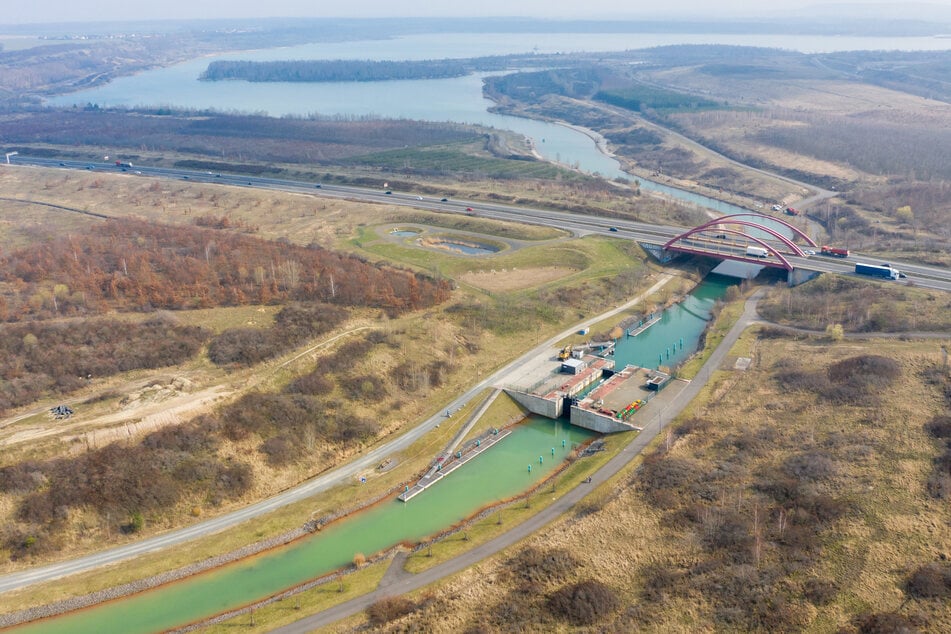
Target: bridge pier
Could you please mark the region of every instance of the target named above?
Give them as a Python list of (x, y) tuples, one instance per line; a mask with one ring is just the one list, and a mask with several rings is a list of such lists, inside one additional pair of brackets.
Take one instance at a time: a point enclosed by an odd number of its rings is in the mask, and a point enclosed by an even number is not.
[(787, 283), (789, 287), (793, 287), (818, 277), (821, 273), (818, 271), (814, 271), (794, 268), (789, 270), (787, 276)]
[(678, 254), (678, 253), (670, 251), (664, 248), (664, 246), (650, 243), (638, 242), (639, 246), (661, 264), (666, 264), (673, 260)]

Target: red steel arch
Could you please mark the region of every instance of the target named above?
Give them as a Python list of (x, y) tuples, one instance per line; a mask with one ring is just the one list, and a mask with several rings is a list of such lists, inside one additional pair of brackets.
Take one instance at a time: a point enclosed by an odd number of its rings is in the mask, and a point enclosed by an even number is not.
[[(709, 222), (703, 226), (707, 226), (719, 224), (726, 220), (742, 217), (746, 217), (765, 218), (778, 223), (788, 228), (797, 236), (801, 237), (809, 246), (815, 247), (819, 246), (808, 235), (798, 228), (782, 219), (751, 212), (745, 212), (724, 216)], [(756, 225), (761, 227), (765, 229), (762, 225)]]
[[(723, 232), (739, 235), (764, 247), (778, 259), (782, 263), (782, 267), (788, 271), (794, 270), (794, 266), (780, 253), (775, 250), (770, 244), (760, 239), (733, 229), (722, 229)], [(673, 247), (682, 251), (704, 255), (712, 255), (716, 257), (722, 257), (744, 261), (753, 261), (753, 257), (743, 257), (734, 255), (705, 253), (698, 250), (681, 247)], [(666, 249), (673, 246), (679, 240), (699, 231), (699, 227), (686, 233), (676, 237), (667, 242), (663, 248)], [(769, 231), (768, 228), (752, 225), (765, 231)]]
[[(672, 239), (665, 244), (665, 248), (669, 246), (674, 242), (700, 232), (707, 231), (710, 227), (724, 224), (745, 226), (755, 228), (771, 235), (791, 249), (794, 254), (805, 257), (805, 253), (790, 239), (773, 229), (752, 222), (740, 220), (734, 220), (728, 223), (716, 222), (709, 222), (692, 229)], [(742, 234), (749, 239), (754, 240), (761, 244), (765, 243), (747, 234)], [(775, 251), (771, 246), (769, 251)]]

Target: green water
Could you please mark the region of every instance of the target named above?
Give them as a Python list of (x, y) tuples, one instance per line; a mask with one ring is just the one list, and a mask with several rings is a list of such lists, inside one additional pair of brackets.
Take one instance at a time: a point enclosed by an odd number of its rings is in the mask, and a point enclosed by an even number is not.
[(78, 634), (120, 631), (126, 634), (156, 632), (193, 622), (254, 601), (348, 565), (356, 553), (371, 555), (403, 541), (417, 541), (452, 525), (484, 506), (518, 494), (545, 477), (564, 461), (572, 445), (591, 438), (593, 434), (563, 422), (532, 418), (515, 428), (510, 436), (407, 503), (388, 501), (288, 546), (162, 587), (81, 611), (15, 628), (15, 632)]
[(660, 365), (673, 367), (684, 361), (697, 350), (700, 337), (707, 324), (716, 301), (723, 296), (730, 286), (740, 282), (735, 278), (711, 274), (683, 301), (664, 310), (660, 316), (661, 320), (636, 337), (623, 336), (618, 341), (615, 352), (616, 367), (621, 368), (628, 364), (653, 369)]

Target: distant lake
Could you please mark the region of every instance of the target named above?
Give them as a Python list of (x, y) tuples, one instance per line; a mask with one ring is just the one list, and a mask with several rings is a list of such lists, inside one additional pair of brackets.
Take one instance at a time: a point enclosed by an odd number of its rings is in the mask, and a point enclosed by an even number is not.
[[(848, 50), (951, 50), (951, 38), (913, 37), (849, 37), (785, 35), (691, 34), (592, 34), (498, 33), (480, 34), (446, 33), (415, 35), (381, 40), (317, 43), (291, 47), (238, 52), (209, 56), (119, 79), (103, 86), (48, 100), (51, 105), (68, 106), (92, 103), (105, 107), (166, 106), (190, 109), (264, 114), (272, 116), (311, 115), (405, 119), (470, 123), (518, 132), (532, 139), (538, 151), (547, 159), (609, 178), (629, 178), (614, 159), (602, 154), (587, 135), (564, 126), (487, 112), (493, 103), (482, 95), (483, 78), (490, 73), (447, 79), (367, 82), (301, 83), (284, 82), (254, 83), (239, 81), (200, 82), (197, 78), (213, 60), (274, 60), (319, 59), (396, 60), (459, 58), (536, 52), (543, 54), (589, 51), (619, 51), (674, 44), (718, 44), (768, 47), (807, 52), (826, 52)], [(727, 213), (738, 211), (730, 205), (642, 181), (642, 186)]]
[(951, 38), (923, 37), (879, 37), (712, 34), (592, 34), (498, 33), (480, 34), (448, 33), (415, 35), (382, 40), (318, 43), (291, 47), (237, 52), (210, 56), (116, 80), (104, 86), (50, 99), (49, 104), (63, 106), (91, 103), (112, 107), (163, 106), (262, 113), (272, 116), (320, 114), (325, 115), (366, 116), (493, 124), (481, 114), (490, 103), (481, 97), (481, 75), (450, 79), (361, 83), (351, 82), (312, 84), (290, 83), (198, 82), (198, 76), (213, 60), (252, 60), (257, 61), (311, 59), (402, 60), (457, 58), (537, 52), (544, 54), (590, 51), (619, 51), (675, 44), (719, 44), (770, 47), (810, 53), (850, 50), (951, 50)]

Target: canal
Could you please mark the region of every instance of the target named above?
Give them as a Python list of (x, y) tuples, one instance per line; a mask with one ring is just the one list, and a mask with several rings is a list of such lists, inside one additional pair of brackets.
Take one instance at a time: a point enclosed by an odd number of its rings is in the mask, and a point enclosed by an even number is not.
[(560, 421), (532, 417), (513, 429), (513, 433), (495, 446), (407, 503), (391, 499), (353, 516), (327, 526), (319, 532), (284, 547), (161, 587), (66, 615), (23, 625), (14, 631), (35, 634), (95, 634), (120, 630), (126, 634), (158, 632), (202, 619), (255, 601), (349, 565), (357, 553), (370, 556), (403, 542), (417, 542), (465, 519), (484, 507), (515, 496), (547, 477), (566, 459), (573, 446), (591, 439), (595, 434)]
[(625, 333), (618, 341), (615, 350), (615, 363), (618, 368), (631, 365), (654, 369), (660, 366), (674, 367), (684, 362), (697, 350), (701, 336), (712, 315), (712, 311), (716, 303), (726, 292), (729, 287), (739, 283), (739, 279), (710, 273), (683, 301), (669, 307), (659, 314), (660, 320), (637, 336), (631, 337)]
[[(594, 434), (561, 422), (532, 416), (498, 444), (406, 504), (392, 499), (326, 527), (319, 532), (281, 548), (133, 596), (62, 616), (24, 625), (15, 631), (33, 634), (56, 634), (95, 633), (112, 630), (109, 624), (122, 623), (123, 633), (154, 633), (192, 622), (253, 602), (351, 564), (357, 552), (368, 557), (403, 542), (418, 542), (473, 515), (480, 509), (522, 493), (552, 473), (565, 459), (573, 446), (590, 439)], [(658, 322), (636, 337), (622, 336), (614, 353), (618, 368), (630, 364), (651, 368), (679, 365), (695, 351), (716, 302), (737, 279), (711, 274), (683, 301), (664, 309)]]

